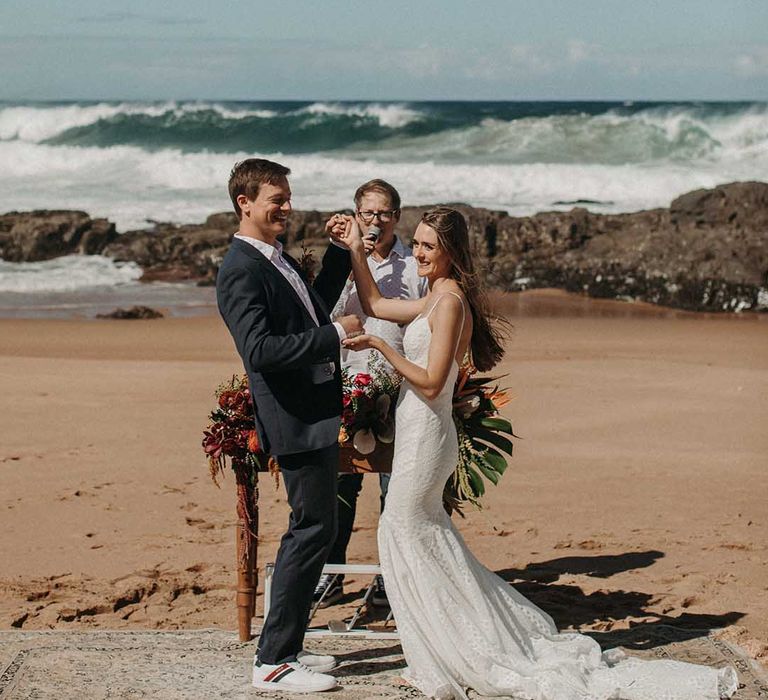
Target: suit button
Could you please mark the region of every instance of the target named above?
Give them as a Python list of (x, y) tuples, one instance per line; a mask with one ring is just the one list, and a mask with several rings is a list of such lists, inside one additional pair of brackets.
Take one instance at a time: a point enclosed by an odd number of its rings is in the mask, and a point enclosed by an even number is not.
[(334, 371), (332, 367), (331, 366), (327, 366), (325, 369), (325, 373), (330, 376), (331, 375), (333, 375)]

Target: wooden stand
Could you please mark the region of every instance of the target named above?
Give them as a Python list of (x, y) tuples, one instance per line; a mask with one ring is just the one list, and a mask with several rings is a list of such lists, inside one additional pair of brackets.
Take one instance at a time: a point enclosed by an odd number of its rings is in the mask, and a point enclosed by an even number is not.
[[(253, 475), (253, 484), (247, 469), (236, 469), (238, 523), (236, 531), (237, 571), (237, 593), (236, 598), (239, 638), (242, 643), (252, 640), (251, 627), (255, 611), (258, 583), (258, 536), (259, 510), (258, 471)], [(368, 455), (362, 455), (348, 443), (340, 447), (339, 472), (346, 473), (387, 473), (391, 471), (394, 445), (377, 442), (374, 451)]]
[(236, 473), (237, 493), (237, 509), (238, 521), (236, 530), (237, 578), (237, 590), (236, 601), (238, 616), (239, 639), (242, 643), (251, 640), (251, 623), (255, 613), (255, 607), (258, 577), (257, 563), (258, 559), (258, 472), (254, 473), (252, 483), (250, 475), (245, 469), (237, 469)]

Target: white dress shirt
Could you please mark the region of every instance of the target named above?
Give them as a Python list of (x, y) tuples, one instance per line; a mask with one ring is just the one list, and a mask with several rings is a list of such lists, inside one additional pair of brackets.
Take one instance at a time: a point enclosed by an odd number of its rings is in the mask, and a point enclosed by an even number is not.
[[(368, 256), (367, 261), (373, 277), (383, 296), (390, 298), (415, 299), (423, 297), (428, 291), (427, 278), (419, 277), (417, 263), (410, 250), (404, 246), (399, 239), (395, 237), (395, 242), (387, 258), (383, 260), (376, 260), (373, 255)], [(331, 318), (337, 318), (344, 315), (355, 314), (359, 316), (364, 326), (365, 333), (379, 336), (400, 353), (403, 354), (403, 338), (405, 327), (389, 321), (366, 316), (362, 308), (354, 282), (350, 278), (345, 286), (340, 297), (331, 314)], [(372, 350), (353, 351), (342, 348), (341, 354), (342, 366), (349, 369), (351, 373), (367, 372), (368, 360)]]
[[(298, 273), (282, 256), (283, 246), (278, 240), (275, 246), (255, 238), (248, 237), (238, 233), (233, 236), (251, 245), (262, 253), (277, 269), (289, 283), (296, 292), (316, 325), (320, 325), (316, 312), (311, 300), (306, 284)], [(340, 340), (346, 339), (346, 333), (340, 323), (334, 322), (333, 324), (337, 331)]]

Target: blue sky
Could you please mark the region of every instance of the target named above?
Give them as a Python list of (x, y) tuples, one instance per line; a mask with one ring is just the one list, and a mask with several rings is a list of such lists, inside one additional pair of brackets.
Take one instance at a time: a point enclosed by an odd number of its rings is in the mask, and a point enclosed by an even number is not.
[(477, 0), (463, 3), (456, 0), (386, 0), (378, 4), (329, 0), (227, 0), (215, 4), (207, 0), (122, 0), (7, 0), (0, 5), (0, 99), (310, 99), (476, 99), (493, 100), (558, 99), (703, 99), (707, 100), (768, 99), (768, 0)]

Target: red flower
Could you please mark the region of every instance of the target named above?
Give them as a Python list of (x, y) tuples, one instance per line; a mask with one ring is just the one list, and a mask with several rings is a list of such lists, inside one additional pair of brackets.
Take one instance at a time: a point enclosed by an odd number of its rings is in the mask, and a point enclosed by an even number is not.
[(220, 407), (224, 410), (236, 414), (246, 415), (248, 414), (251, 401), (250, 396), (250, 392), (246, 389), (242, 390), (230, 390), (222, 392), (218, 401)]
[(367, 386), (371, 383), (372, 379), (371, 375), (364, 373), (358, 373), (354, 378), (354, 383), (359, 386)]
[(351, 397), (347, 394), (346, 393), (343, 397), (343, 405), (346, 409), (351, 403)]
[(354, 398), (358, 398), (364, 395), (364, 391), (362, 389), (356, 388), (352, 390), (351, 395)]

